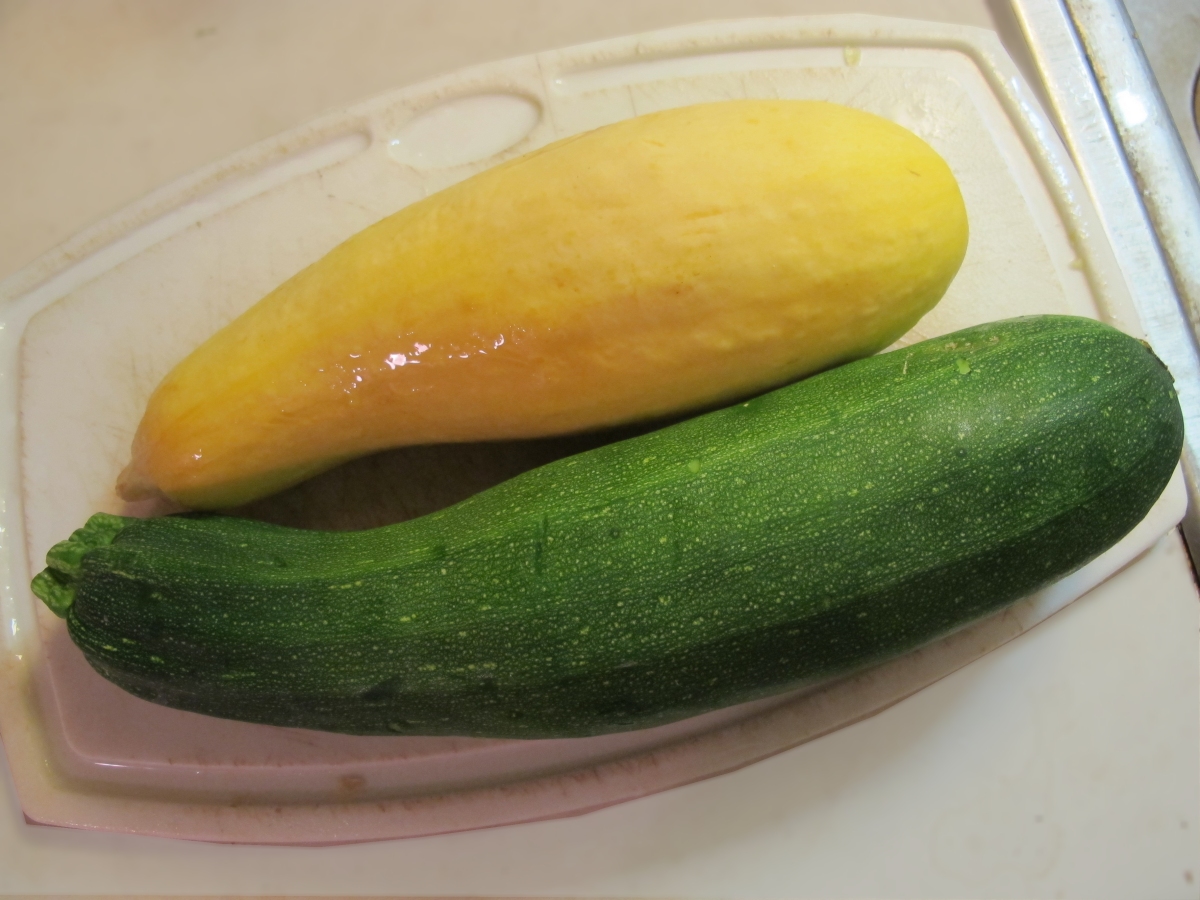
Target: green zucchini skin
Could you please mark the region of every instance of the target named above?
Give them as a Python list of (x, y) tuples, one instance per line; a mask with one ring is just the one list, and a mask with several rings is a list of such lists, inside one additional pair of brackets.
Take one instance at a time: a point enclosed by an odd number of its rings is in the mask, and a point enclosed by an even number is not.
[(538, 468), (443, 511), (397, 525), (358, 533), (310, 532), (210, 514), (139, 520), (100, 515), (51, 551), (33, 590), (67, 619), (70, 636), (101, 675), (139, 697), (173, 707), (253, 722), (362, 734), (462, 735), (511, 738), (575, 737), (649, 727), (847, 673), (915, 648), (1002, 608), (1088, 562), (1126, 534), (1157, 500), (1180, 456), (1184, 426), (1170, 375), (1145, 344), (1089, 319), (1044, 315), (984, 325), (846, 365), (732, 407)]

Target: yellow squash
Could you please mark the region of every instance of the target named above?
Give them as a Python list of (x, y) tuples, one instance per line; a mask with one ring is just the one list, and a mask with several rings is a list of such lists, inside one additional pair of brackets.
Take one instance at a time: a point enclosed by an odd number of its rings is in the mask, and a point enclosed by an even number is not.
[(399, 445), (544, 436), (644, 419), (730, 400), (881, 349), (905, 332), (943, 295), (966, 253), (967, 219), (959, 188), (945, 161), (916, 135), (880, 117), (832, 104), (806, 101), (729, 101), (648, 114), (564, 140), (481, 173), (381, 220), (296, 275), (202, 345), (167, 375), (150, 399), (118, 488), (128, 500), (161, 494), (193, 508), (217, 508), (264, 496), (355, 456)]

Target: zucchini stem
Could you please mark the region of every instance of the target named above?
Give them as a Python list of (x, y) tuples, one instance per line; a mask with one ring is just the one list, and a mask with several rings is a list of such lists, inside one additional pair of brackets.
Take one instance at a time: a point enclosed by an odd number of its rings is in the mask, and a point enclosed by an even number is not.
[(131, 520), (129, 518), (103, 513), (97, 513), (90, 517), (83, 527), (77, 530), (67, 539), (52, 546), (46, 556), (47, 568), (32, 579), (31, 590), (57, 615), (64, 618), (74, 602), (76, 594), (76, 582), (81, 572), (83, 557), (92, 549), (109, 545)]

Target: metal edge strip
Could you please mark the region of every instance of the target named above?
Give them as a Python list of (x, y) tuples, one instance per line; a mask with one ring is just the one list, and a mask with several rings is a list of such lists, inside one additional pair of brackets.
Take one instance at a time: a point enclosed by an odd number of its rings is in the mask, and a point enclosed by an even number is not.
[[(1136, 155), (1123, 141), (1114, 117), (1124, 122), (1128, 95), (1117, 96), (1131, 84), (1138, 84), (1137, 97), (1149, 122), (1170, 126), (1175, 142), (1180, 143), (1144, 57), (1136, 47), (1125, 11), (1118, 0), (1010, 0), (1052, 105), (1058, 127), (1101, 219), (1148, 339), (1174, 376), (1186, 427), (1183, 463), (1190, 505), (1182, 527), (1194, 564), (1200, 565), (1200, 359), (1193, 320), (1188, 316), (1167, 255), (1172, 246), (1163, 247), (1149, 205), (1160, 211), (1175, 207), (1149, 203), (1130, 159)], [(1121, 72), (1121, 78), (1097, 77), (1095, 60), (1091, 57), (1076, 21), (1092, 25), (1100, 15), (1105, 25), (1102, 48), (1096, 33), (1088, 32), (1093, 52), (1106, 54), (1098, 67), (1103, 72)], [(1145, 179), (1160, 174), (1161, 157), (1147, 154), (1138, 144), (1136, 160), (1158, 160), (1137, 170)], [(1165, 152), (1166, 140), (1155, 140), (1154, 154)], [(1114, 92), (1110, 99), (1101, 86), (1107, 86)], [(1131, 65), (1140, 56), (1141, 68)], [(1173, 198), (1186, 204), (1186, 195)], [(1115, 52), (1108, 43), (1121, 44)]]

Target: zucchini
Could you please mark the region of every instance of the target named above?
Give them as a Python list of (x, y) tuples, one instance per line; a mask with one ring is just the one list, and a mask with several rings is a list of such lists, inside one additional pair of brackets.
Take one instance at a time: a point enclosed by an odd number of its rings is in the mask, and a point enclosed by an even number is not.
[(1145, 515), (1165, 486), (1180, 455), (1183, 425), (1170, 375), (1145, 344), (1089, 319), (1046, 315), (984, 325), (840, 367), (741, 404), (546, 465), (439, 512), (393, 526), (356, 533), (311, 532), (202, 513), (139, 521), (101, 514), (50, 552), (33, 590), (66, 618), (70, 636), (100, 674), (137, 696), (174, 707), (248, 721), (361, 734), (465, 735), (516, 738), (576, 737), (652, 726), (844, 674), (907, 651), (1001, 608), (1084, 564), (1120, 539)]

